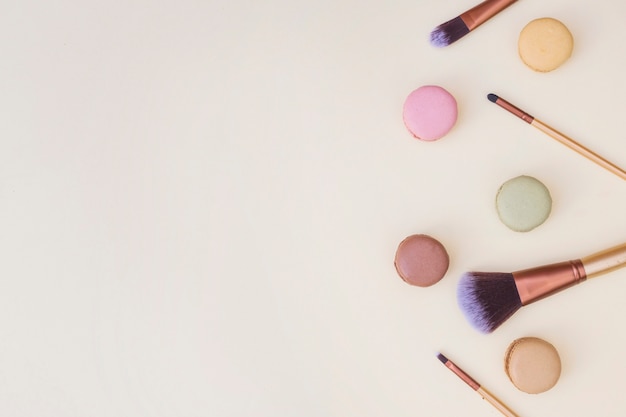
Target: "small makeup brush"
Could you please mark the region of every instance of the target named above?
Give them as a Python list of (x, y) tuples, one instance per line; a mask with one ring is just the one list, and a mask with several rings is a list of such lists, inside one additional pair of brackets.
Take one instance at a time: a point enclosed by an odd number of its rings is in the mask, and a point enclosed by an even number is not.
[(473, 389), (481, 395), (481, 397), (491, 404), (503, 414), (508, 417), (518, 417), (516, 414), (484, 388), (459, 367), (443, 355), (440, 352), (437, 356), (440, 361), (456, 375)]
[(484, 333), (491, 333), (522, 307), (554, 294), (574, 285), (617, 269), (626, 265), (626, 243), (583, 258), (533, 268), (510, 273), (488, 272), (467, 272), (460, 279), (457, 290), (458, 303), (466, 318), (475, 328)]
[(470, 32), (513, 3), (518, 0), (487, 0), (456, 17), (436, 27), (430, 34), (430, 40), (431, 44), (437, 47), (445, 47), (458, 40)]
[(545, 124), (529, 114), (513, 105), (507, 101), (492, 93), (488, 95), (488, 100), (498, 105), (524, 121), (537, 128), (559, 142), (606, 169), (622, 179), (626, 180), (626, 171), (586, 148), (572, 139), (559, 132), (555, 129)]

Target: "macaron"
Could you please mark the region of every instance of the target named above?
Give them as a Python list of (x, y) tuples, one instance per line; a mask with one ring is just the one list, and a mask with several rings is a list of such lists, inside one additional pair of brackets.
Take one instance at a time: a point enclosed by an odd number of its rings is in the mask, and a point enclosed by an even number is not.
[(540, 181), (532, 176), (522, 175), (511, 179), (502, 184), (499, 189), (496, 196), (496, 207), (499, 218), (504, 225), (513, 230), (519, 232), (527, 232), (534, 229), (545, 222), (548, 218), (552, 209), (552, 199), (548, 188)]
[(403, 118), (405, 126), (415, 138), (425, 141), (434, 141), (443, 137), (452, 129), (456, 122), (458, 113), (457, 103), (455, 98), (445, 89), (439, 86), (433, 85), (427, 85), (418, 88), (409, 94), (405, 101), (403, 108)]
[(407, 237), (400, 243), (396, 251), (394, 263), (398, 275), (406, 282), (411, 285), (422, 287), (428, 287), (433, 285), (441, 280), (447, 272), (449, 265), (449, 256), (444, 246), (436, 239), (428, 235), (422, 234), (416, 234)]
[(542, 339), (535, 337), (523, 337), (512, 342), (507, 349), (505, 353), (505, 370), (506, 374), (516, 388), (524, 392), (531, 394), (537, 394), (547, 391), (556, 385), (561, 375), (561, 362), (559, 354), (556, 348), (548, 342)]
[(527, 66), (535, 71), (542, 72), (548, 72), (556, 69), (568, 60), (573, 52), (574, 40), (572, 35), (568, 28), (560, 21), (549, 17), (534, 19), (526, 25), (520, 33), (518, 41), (518, 49), (519, 55), (522, 60)]

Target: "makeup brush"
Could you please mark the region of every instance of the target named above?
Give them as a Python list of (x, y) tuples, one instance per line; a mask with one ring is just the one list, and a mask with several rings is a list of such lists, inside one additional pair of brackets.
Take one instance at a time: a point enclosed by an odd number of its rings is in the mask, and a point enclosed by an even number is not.
[(441, 362), (474, 390), (480, 394), (483, 399), (484, 399), (496, 408), (504, 415), (508, 417), (519, 417), (499, 400), (495, 397), (455, 364), (443, 355), (440, 352), (437, 356)]
[(626, 265), (626, 243), (583, 258), (533, 268), (510, 273), (486, 272), (467, 272), (460, 279), (457, 290), (458, 303), (466, 318), (475, 328), (484, 333), (490, 333), (501, 325), (521, 307), (547, 297), (586, 280), (620, 268)]
[(437, 47), (445, 47), (458, 40), (513, 3), (518, 0), (487, 0), (468, 10), (455, 18), (444, 23), (436, 27), (430, 34), (430, 40), (431, 44)]
[(626, 181), (626, 171), (593, 152), (577, 142), (538, 120), (529, 114), (513, 105), (507, 101), (492, 93), (488, 95), (489, 101), (493, 102), (516, 116), (540, 130), (559, 142), (606, 169)]

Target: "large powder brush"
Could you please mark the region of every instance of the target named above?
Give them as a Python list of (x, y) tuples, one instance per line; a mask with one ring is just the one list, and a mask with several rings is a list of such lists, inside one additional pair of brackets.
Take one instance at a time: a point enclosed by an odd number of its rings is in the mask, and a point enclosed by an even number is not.
[(626, 243), (583, 258), (533, 268), (510, 273), (488, 272), (467, 272), (460, 278), (457, 294), (459, 306), (470, 323), (483, 333), (491, 333), (522, 307), (547, 297), (586, 280), (599, 276), (622, 267), (626, 265)]

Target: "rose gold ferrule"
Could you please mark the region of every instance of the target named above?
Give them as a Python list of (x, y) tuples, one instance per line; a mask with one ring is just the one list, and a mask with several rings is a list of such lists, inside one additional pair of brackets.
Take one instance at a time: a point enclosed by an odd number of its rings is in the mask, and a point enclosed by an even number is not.
[(512, 273), (523, 306), (539, 300), (577, 284), (583, 282), (587, 277), (583, 263), (579, 260), (574, 260), (523, 270)]
[(477, 382), (451, 361), (439, 353), (438, 357), (446, 367), (450, 369), (454, 373), (474, 390), (480, 394), (483, 399), (484, 399), (492, 405), (504, 415), (507, 417), (519, 417), (504, 404), (484, 388)]
[(498, 97), (495, 103), (498, 105), (524, 121), (530, 124), (534, 121), (534, 117), (503, 99)]
[(444, 365), (447, 367), (466, 383), (473, 389), (476, 390), (480, 389), (480, 384), (477, 382), (450, 360), (447, 360)]
[(470, 31), (474, 29), (510, 5), (518, 0), (487, 0), (460, 15), (461, 18)]

